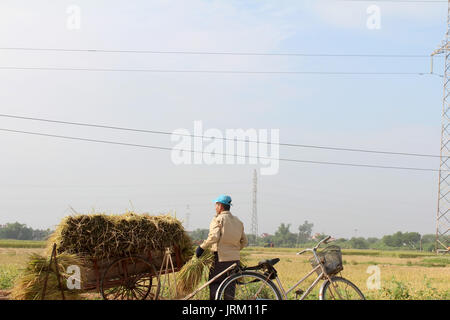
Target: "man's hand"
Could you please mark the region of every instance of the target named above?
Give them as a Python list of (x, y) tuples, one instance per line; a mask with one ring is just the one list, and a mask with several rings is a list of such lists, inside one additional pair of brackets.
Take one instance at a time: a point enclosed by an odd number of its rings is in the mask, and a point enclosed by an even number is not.
[(199, 257), (203, 254), (204, 250), (205, 249), (202, 249), (199, 245), (196, 249), (196, 252), (195, 253), (197, 258), (201, 258)]

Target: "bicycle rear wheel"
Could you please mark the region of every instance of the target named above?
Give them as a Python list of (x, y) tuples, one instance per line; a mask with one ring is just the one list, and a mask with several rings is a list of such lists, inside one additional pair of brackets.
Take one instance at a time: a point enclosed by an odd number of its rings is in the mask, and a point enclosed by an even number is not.
[(364, 296), (357, 286), (348, 280), (340, 277), (332, 277), (331, 282), (327, 280), (324, 284), (322, 292), (321, 300), (365, 300)]
[(225, 279), (220, 286), (216, 294), (216, 300), (282, 300), (282, 295), (278, 289), (272, 281), (262, 274), (256, 272), (244, 271), (244, 272), (235, 274)]

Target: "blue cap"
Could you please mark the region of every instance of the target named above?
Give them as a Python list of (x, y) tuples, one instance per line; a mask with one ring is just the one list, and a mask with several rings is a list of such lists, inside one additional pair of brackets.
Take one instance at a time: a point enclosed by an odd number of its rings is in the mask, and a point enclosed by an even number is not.
[(230, 196), (225, 195), (221, 195), (213, 202), (217, 203), (221, 203), (227, 205), (231, 205), (229, 206), (233, 205), (231, 203), (232, 200)]

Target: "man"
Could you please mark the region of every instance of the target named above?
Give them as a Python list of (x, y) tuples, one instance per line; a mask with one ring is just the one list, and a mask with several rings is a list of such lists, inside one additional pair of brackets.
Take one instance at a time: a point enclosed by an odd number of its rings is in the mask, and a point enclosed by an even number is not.
[[(216, 215), (211, 221), (208, 238), (196, 249), (196, 256), (200, 257), (206, 248), (211, 247), (211, 250), (214, 254), (214, 263), (210, 271), (209, 279), (211, 279), (223, 271), (234, 263), (238, 263), (240, 259), (240, 252), (244, 247), (248, 245), (248, 241), (244, 231), (244, 225), (237, 217), (232, 215), (230, 211), (231, 201), (231, 197), (226, 195), (221, 195), (215, 200), (216, 206)], [(228, 276), (224, 274), (209, 285), (210, 291), (210, 300), (214, 300), (218, 288), (221, 282)], [(234, 288), (230, 288), (226, 293), (234, 298)]]

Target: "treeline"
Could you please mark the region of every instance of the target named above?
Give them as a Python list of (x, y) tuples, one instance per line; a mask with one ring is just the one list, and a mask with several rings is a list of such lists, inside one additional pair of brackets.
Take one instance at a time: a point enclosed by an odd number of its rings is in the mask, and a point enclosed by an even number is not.
[(44, 240), (53, 232), (49, 229), (46, 230), (34, 229), (26, 225), (16, 222), (14, 223), (8, 223), (4, 225), (0, 225), (0, 239), (5, 239), (26, 240)]
[[(349, 239), (343, 238), (335, 239), (334, 243), (342, 248), (353, 249), (370, 249), (391, 250), (395, 249), (408, 250), (414, 250), (433, 251), (435, 248), (435, 235), (431, 234), (422, 235), (417, 232), (398, 232), (390, 235), (386, 235), (381, 238), (371, 237), (366, 238), (362, 237), (353, 237)], [(298, 227), (297, 232), (292, 232), (290, 224), (281, 223), (274, 235), (268, 234), (262, 234), (255, 240), (253, 235), (248, 235), (249, 241), (251, 245), (270, 247), (270, 246), (279, 247), (307, 247), (312, 246), (320, 240), (328, 236), (322, 233), (312, 233), (313, 223), (306, 221)], [(198, 243), (208, 237), (208, 229), (198, 229), (189, 233), (191, 238)]]

